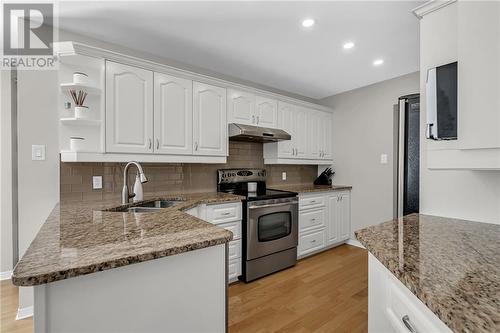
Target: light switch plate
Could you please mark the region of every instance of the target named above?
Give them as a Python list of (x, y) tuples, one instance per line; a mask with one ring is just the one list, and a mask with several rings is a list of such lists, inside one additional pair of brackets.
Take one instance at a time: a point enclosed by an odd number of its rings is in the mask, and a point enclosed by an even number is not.
[(93, 176), (92, 181), (93, 179), (93, 189), (102, 189), (102, 176)]
[(380, 157), (380, 163), (383, 164), (387, 164), (388, 162), (388, 155), (386, 154), (381, 154)]
[(282, 172), (282, 180), (285, 181), (286, 181), (287, 177), (287, 173), (286, 172)]
[(44, 145), (32, 145), (32, 160), (35, 161), (41, 161), (45, 160), (46, 152), (46, 146)]

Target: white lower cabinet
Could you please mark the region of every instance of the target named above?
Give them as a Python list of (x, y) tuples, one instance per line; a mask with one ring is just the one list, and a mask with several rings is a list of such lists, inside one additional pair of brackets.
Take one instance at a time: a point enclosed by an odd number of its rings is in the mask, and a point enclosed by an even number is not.
[(333, 246), (341, 244), (350, 238), (350, 191), (329, 191), (327, 192), (319, 192), (299, 194), (299, 235), (298, 258), (302, 258), (321, 251)]
[(242, 206), (241, 202), (230, 202), (230, 203), (202, 205), (190, 209), (185, 212), (232, 232), (233, 234), (233, 240), (229, 242), (228, 249), (228, 282), (231, 283), (237, 281), (242, 272)]
[(410, 332), (412, 328), (416, 332), (450, 333), (452, 332), (438, 317), (386, 268), (371, 254), (369, 254), (368, 311), (368, 333), (394, 333), (398, 332), (405, 333)]

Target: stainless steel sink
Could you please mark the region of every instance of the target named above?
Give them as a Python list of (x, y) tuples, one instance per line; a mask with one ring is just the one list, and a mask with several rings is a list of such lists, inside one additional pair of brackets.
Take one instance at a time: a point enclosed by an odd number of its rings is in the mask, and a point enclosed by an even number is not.
[(173, 206), (181, 202), (183, 202), (179, 200), (158, 200), (154, 201), (146, 202), (144, 203), (131, 208), (141, 207), (142, 208), (155, 208), (159, 209), (172, 207)]
[(157, 200), (153, 201), (149, 201), (141, 203), (131, 207), (125, 206), (119, 207), (112, 209), (107, 210), (109, 211), (122, 212), (145, 213), (151, 213), (167, 208), (171, 207), (182, 202), (182, 200)]

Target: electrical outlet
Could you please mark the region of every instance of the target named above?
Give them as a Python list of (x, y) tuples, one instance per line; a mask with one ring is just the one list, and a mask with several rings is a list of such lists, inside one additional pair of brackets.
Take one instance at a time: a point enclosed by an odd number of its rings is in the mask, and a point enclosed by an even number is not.
[(380, 163), (383, 164), (387, 164), (388, 162), (388, 155), (386, 154), (381, 154), (380, 157)]
[(93, 179), (93, 189), (102, 189), (102, 176), (93, 176), (92, 181)]
[(286, 181), (287, 177), (287, 173), (286, 172), (282, 172), (282, 180), (285, 181)]

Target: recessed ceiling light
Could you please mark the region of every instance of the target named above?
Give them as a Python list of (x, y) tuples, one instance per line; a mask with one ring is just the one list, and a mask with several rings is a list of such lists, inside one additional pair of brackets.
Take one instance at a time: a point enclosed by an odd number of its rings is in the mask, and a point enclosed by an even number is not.
[(350, 42), (346, 42), (343, 46), (344, 49), (350, 49), (354, 47), (356, 45), (353, 42), (349, 41)]
[(315, 23), (314, 19), (304, 19), (302, 22), (302, 26), (307, 28), (312, 27)]
[(379, 66), (383, 64), (384, 62), (384, 60), (382, 59), (377, 59), (373, 61), (373, 65), (375, 66)]

